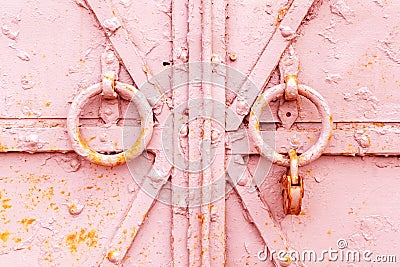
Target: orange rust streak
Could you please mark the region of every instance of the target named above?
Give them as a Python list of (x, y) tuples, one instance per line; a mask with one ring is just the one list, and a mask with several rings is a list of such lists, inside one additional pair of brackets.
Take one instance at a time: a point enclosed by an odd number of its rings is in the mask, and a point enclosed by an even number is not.
[(279, 25), (280, 23), (283, 19), (287, 12), (290, 7), (291, 6), (286, 6), (284, 7), (279, 9), (278, 14), (276, 20), (276, 25)]

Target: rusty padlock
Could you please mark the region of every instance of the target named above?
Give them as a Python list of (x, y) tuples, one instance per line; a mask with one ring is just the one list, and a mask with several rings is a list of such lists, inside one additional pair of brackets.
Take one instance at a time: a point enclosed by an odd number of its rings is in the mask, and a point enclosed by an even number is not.
[(282, 192), (283, 206), (285, 214), (289, 215), (299, 215), (301, 211), (302, 199), (304, 195), (304, 183), (303, 178), (298, 175), (298, 159), (297, 154), (295, 150), (290, 150), (289, 153), (290, 161), (290, 165), (286, 174), (284, 174), (281, 180), (282, 188)]

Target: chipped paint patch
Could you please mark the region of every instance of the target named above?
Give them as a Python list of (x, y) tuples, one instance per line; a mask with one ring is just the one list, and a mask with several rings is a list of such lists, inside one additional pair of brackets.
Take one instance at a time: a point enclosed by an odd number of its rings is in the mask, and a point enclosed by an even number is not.
[(349, 6), (346, 1), (342, 0), (340, 0), (336, 2), (332, 4), (331, 3), (330, 9), (332, 14), (334, 14), (344, 19), (346, 22), (351, 23), (351, 20), (354, 16), (354, 12)]
[(97, 245), (98, 241), (98, 235), (96, 231), (97, 230), (91, 229), (93, 230), (87, 231), (88, 230), (83, 228), (79, 231), (75, 232), (66, 236), (66, 244), (69, 248), (71, 253), (72, 252), (77, 252), (80, 245), (84, 244), (88, 247), (94, 247)]
[(8, 203), (12, 200), (10, 199), (5, 199), (1, 201), (2, 205), (1, 203), (3, 209), (6, 210), (6, 209), (10, 209), (12, 206)]
[(400, 33), (397, 29), (396, 31), (389, 32), (389, 34), (382, 40), (378, 40), (378, 44), (377, 47), (386, 54), (386, 56), (394, 62), (398, 64), (400, 64), (400, 47), (398, 41), (400, 37)]
[(25, 218), (20, 221), (20, 222), (24, 227), (27, 233), (29, 230), (29, 226), (37, 220), (33, 218)]
[(8, 241), (10, 234), (10, 232), (8, 231), (4, 231), (6, 232), (0, 233), (0, 238), (4, 243)]

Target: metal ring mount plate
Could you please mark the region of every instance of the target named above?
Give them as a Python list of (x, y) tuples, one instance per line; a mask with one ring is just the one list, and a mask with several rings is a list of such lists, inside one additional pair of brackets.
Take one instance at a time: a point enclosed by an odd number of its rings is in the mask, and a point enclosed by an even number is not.
[[(268, 89), (258, 97), (254, 104), (250, 113), (249, 122), (249, 135), (255, 143), (257, 149), (261, 155), (269, 159), (276, 164), (287, 167), (290, 165), (290, 159), (278, 153), (263, 140), (259, 128), (259, 119), (263, 109), (267, 104), (276, 98), (280, 97), (284, 94), (285, 84), (280, 84)], [(303, 166), (308, 164), (320, 157), (330, 141), (333, 127), (332, 116), (328, 105), (324, 98), (316, 91), (308, 86), (299, 84), (299, 94), (307, 98), (316, 106), (322, 121), (322, 129), (319, 138), (315, 144), (313, 145), (306, 151), (299, 156), (298, 161), (299, 166)]]
[(153, 116), (152, 109), (142, 93), (132, 86), (124, 83), (116, 82), (115, 87), (115, 91), (124, 99), (133, 102), (136, 106), (141, 119), (141, 131), (138, 138), (134, 144), (127, 150), (117, 154), (107, 155), (99, 153), (92, 149), (88, 145), (82, 137), (79, 130), (79, 116), (83, 108), (89, 101), (91, 97), (101, 94), (102, 90), (102, 83), (98, 83), (91, 86), (81, 92), (76, 96), (71, 105), (67, 119), (67, 129), (73, 148), (77, 154), (96, 164), (106, 166), (114, 166), (122, 164), (140, 155), (144, 151), (152, 136), (153, 128)]

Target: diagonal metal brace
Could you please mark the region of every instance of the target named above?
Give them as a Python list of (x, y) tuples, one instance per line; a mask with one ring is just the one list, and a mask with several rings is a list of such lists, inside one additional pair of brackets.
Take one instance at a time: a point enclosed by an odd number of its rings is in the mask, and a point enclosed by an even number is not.
[(151, 106), (155, 106), (156, 102), (160, 105), (159, 99), (162, 97), (165, 103), (167, 97), (159, 85), (159, 81), (152, 77), (151, 71), (150, 71), (142, 54), (133, 41), (132, 37), (128, 32), (121, 19), (112, 7), (107, 0), (84, 0), (89, 10), (92, 12), (104, 31), (120, 61), (125, 67), (128, 72), (135, 83), (137, 88), (144, 94)]
[(98, 262), (98, 266), (116, 266), (120, 265), (136, 236), (148, 213), (152, 207), (160, 190), (166, 183), (171, 173), (172, 168), (162, 152), (158, 150), (153, 167), (150, 171), (141, 187), (148, 189), (146, 190), (140, 189), (134, 201), (130, 203), (126, 214), (119, 226), (109, 245), (107, 250), (103, 255), (102, 259)]
[(147, 77), (148, 71), (144, 59), (141, 55), (138, 48), (133, 43), (129, 34), (126, 29), (122, 24), (121, 19), (116, 14), (106, 0), (85, 0), (87, 7), (91, 10), (102, 27), (113, 46), (120, 59), (135, 82), (137, 86), (140, 86), (146, 82), (147, 82)]
[[(287, 243), (286, 238), (279, 225), (275, 221), (271, 214), (268, 206), (259, 195), (257, 190), (251, 190), (252, 185), (247, 184), (242, 186), (240, 183), (235, 186), (235, 190), (242, 201), (243, 208), (247, 211), (249, 216), (256, 227), (269, 251), (286, 251), (290, 249)], [(251, 181), (252, 179), (251, 175), (246, 167), (243, 177), (237, 177), (239, 172), (235, 172), (233, 168), (231, 172), (228, 168), (228, 174), (233, 185), (237, 181), (242, 180), (247, 181)], [(276, 266), (281, 266), (281, 262), (279, 258), (274, 258), (272, 259)]]
[(236, 97), (230, 108), (236, 112), (227, 113), (226, 126), (227, 131), (233, 131), (238, 129), (243, 119), (249, 112), (250, 108), (269, 80), (273, 71), (279, 63), (281, 56), (296, 35), (296, 32), (304, 18), (313, 4), (317, 0), (295, 0), (291, 5), (287, 12), (287, 13), (280, 23), (280, 25), (276, 30), (253, 68), (249, 76), (249, 80), (254, 83), (257, 89), (255, 92), (242, 92), (245, 88), (241, 87), (237, 95), (246, 95), (246, 105), (241, 104), (242, 99)]

